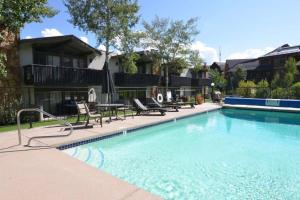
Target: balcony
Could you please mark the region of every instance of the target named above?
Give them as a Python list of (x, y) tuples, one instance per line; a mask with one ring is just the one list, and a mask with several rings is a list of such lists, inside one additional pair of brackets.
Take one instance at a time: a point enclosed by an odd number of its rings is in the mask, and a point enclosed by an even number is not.
[(115, 73), (114, 75), (115, 85), (121, 87), (140, 87), (155, 86), (159, 86), (161, 82), (161, 76), (157, 75), (147, 74), (137, 74), (119, 73)]
[(24, 80), (25, 84), (39, 86), (63, 86), (68, 87), (72, 86), (74, 87), (78, 86), (85, 87), (91, 85), (102, 85), (104, 78), (104, 72), (100, 70), (81, 68), (56, 67), (47, 65), (28, 65), (23, 67), (24, 71)]
[(172, 87), (177, 87), (188, 86), (195, 87), (210, 86), (211, 82), (211, 79), (206, 79), (208, 78), (203, 79), (195, 78), (183, 77), (171, 75), (169, 79), (169, 86)]
[(191, 86), (192, 82), (192, 78), (187, 77), (183, 77), (172, 75), (169, 78), (169, 86), (172, 87), (190, 86)]
[(212, 80), (207, 78), (201, 78), (199, 79), (193, 79), (192, 83), (192, 87), (197, 87), (210, 86), (212, 82)]

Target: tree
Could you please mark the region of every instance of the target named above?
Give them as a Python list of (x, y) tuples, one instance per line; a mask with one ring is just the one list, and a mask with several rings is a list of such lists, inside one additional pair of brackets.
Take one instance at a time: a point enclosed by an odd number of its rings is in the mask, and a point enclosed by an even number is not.
[(13, 123), (21, 101), (21, 76), (18, 50), (19, 40), (19, 33), (26, 23), (37, 22), (41, 22), (44, 17), (52, 17), (58, 12), (47, 5), (47, 0), (0, 0), (0, 88), (1, 92), (0, 97), (0, 123)]
[(256, 93), (256, 84), (252, 81), (247, 81), (241, 80), (238, 85), (237, 92), (237, 94), (243, 97), (255, 97)]
[(124, 68), (125, 72), (132, 74), (136, 73), (138, 69), (137, 70), (136, 61), (138, 60), (140, 56), (135, 52), (135, 48), (139, 46), (140, 44), (140, 40), (143, 36), (143, 33), (139, 32), (134, 32), (125, 27), (125, 30), (123, 30), (123, 34), (119, 37), (120, 43), (117, 48), (122, 52), (121, 60), (123, 68)]
[(277, 87), (283, 88), (287, 88), (291, 86), (294, 82), (295, 80), (295, 76), (296, 76), (298, 72), (297, 67), (297, 63), (295, 59), (291, 57), (285, 62), (284, 69), (284, 73), (276, 73), (272, 80), (271, 85), (272, 89), (279, 88)]
[(231, 82), (232, 89), (233, 89), (237, 88), (240, 82), (240, 81), (245, 80), (246, 80), (247, 74), (247, 72), (241, 68), (239, 66), (236, 71), (232, 73), (232, 77)]
[(266, 98), (270, 95), (270, 91), (269, 84), (267, 80), (262, 80), (258, 82), (257, 86), (256, 97), (261, 98)]
[[(152, 22), (148, 23), (144, 21), (143, 23), (145, 31), (145, 40), (144, 44), (146, 48), (151, 48), (157, 50), (152, 52), (156, 53), (154, 57), (159, 60), (160, 66), (161, 68), (164, 67), (165, 73), (166, 87), (168, 87), (169, 79), (169, 68), (174, 71), (177, 69), (182, 69), (186, 63), (179, 59), (179, 57), (184, 58), (188, 55), (189, 51), (187, 50), (193, 41), (195, 36), (198, 34), (197, 25), (197, 18), (191, 18), (185, 22), (182, 20), (176, 20), (174, 21), (167, 18), (160, 18), (156, 16)], [(180, 63), (184, 65), (180, 68), (171, 66), (175, 63)]]
[(289, 87), (294, 83), (295, 77), (298, 72), (297, 68), (297, 64), (296, 60), (292, 57), (290, 57), (285, 63), (284, 69), (285, 69), (284, 83), (285, 85), (283, 86), (288, 87)]
[(11, 33), (15, 34), (17, 38), (14, 38), (17, 40), (20, 29), (23, 28), (26, 23), (36, 22), (40, 22), (45, 17), (51, 17), (55, 15), (57, 11), (47, 5), (47, 0), (0, 0), (0, 48), (1, 46), (0, 55), (0, 78), (4, 78), (8, 72), (7, 65), (8, 59), (7, 61), (8, 56), (6, 54), (7, 47), (6, 43), (7, 36), (11, 34)]
[(209, 72), (209, 76), (214, 84), (215, 84), (216, 88), (217, 88), (222, 91), (224, 90), (227, 84), (227, 82), (223, 75), (216, 69), (210, 69)]
[(109, 58), (110, 48), (117, 48), (117, 38), (122, 37), (127, 38), (129, 32), (137, 23), (139, 19), (137, 15), (139, 8), (136, 0), (66, 0), (65, 4), (71, 16), (70, 22), (75, 26), (84, 31), (94, 33), (97, 39), (98, 44), (103, 44), (106, 48), (105, 58), (107, 63)]
[(197, 49), (196, 51), (191, 51), (190, 53), (189, 60), (190, 64), (193, 66), (193, 70), (196, 74), (197, 73), (203, 69), (203, 60), (200, 55), (200, 53)]
[(293, 95), (294, 98), (300, 99), (300, 82), (297, 82), (291, 86), (291, 88)]

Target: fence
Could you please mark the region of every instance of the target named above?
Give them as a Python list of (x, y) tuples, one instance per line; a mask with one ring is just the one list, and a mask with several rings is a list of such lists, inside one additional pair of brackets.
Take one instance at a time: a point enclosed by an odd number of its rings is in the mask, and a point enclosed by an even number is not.
[(229, 96), (236, 96), (248, 98), (259, 98), (278, 99), (300, 99), (300, 95), (298, 93), (296, 89), (290, 88), (281, 88), (261, 87), (240, 87), (235, 90), (227, 91), (226, 95)]

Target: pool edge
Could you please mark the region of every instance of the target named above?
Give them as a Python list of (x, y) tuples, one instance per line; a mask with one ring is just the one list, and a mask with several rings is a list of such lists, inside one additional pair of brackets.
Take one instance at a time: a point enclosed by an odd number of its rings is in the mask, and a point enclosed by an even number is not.
[(110, 132), (105, 134), (106, 135), (97, 135), (90, 137), (73, 141), (71, 141), (64, 143), (54, 145), (53, 147), (59, 150), (63, 150), (90, 143), (105, 139), (106, 139), (117, 136), (122, 135), (125, 130), (128, 133), (136, 131), (141, 129), (166, 123), (171, 122), (175, 120), (180, 120), (198, 115), (200, 115), (204, 113), (213, 112), (214, 112), (223, 108), (222, 107), (221, 105), (220, 107), (207, 109), (200, 112), (194, 113), (189, 114), (177, 117), (173, 117), (169, 119), (161, 120), (163, 121), (154, 122), (134, 127), (130, 128), (126, 128), (115, 131)]

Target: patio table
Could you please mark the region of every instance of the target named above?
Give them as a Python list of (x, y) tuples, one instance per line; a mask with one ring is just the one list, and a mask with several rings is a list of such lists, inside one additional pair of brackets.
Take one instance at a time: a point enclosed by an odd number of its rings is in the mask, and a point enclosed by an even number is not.
[(104, 108), (109, 109), (109, 118), (106, 122), (110, 123), (111, 121), (112, 123), (112, 112), (114, 109), (116, 116), (114, 120), (123, 120), (122, 118), (118, 117), (118, 108), (124, 107), (126, 105), (124, 104), (117, 104), (111, 103), (113, 104), (98, 104), (94, 105), (97, 106), (95, 107), (99, 109)]

